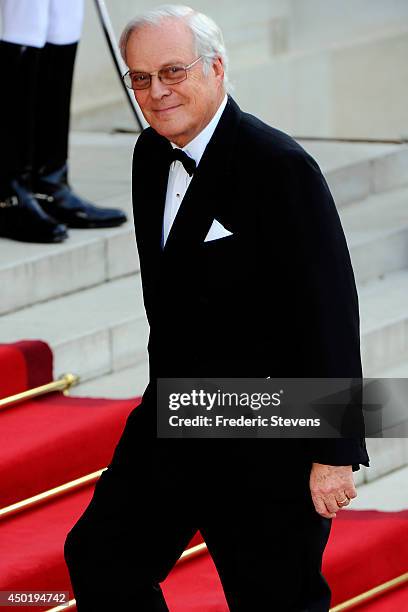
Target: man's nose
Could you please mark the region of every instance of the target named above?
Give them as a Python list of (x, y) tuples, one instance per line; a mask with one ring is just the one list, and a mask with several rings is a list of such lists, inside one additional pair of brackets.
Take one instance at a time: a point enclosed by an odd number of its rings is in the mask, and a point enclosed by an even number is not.
[(155, 99), (162, 98), (162, 97), (171, 93), (171, 90), (168, 85), (164, 84), (157, 75), (151, 75), (150, 93), (151, 97)]

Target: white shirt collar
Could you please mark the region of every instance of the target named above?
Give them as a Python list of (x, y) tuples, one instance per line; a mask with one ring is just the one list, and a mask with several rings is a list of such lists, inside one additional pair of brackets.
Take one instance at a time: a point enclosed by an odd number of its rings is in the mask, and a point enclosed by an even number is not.
[[(228, 96), (227, 93), (215, 114), (211, 120), (203, 130), (190, 142), (184, 147), (181, 149), (195, 160), (196, 164), (198, 165), (207, 145), (211, 138), (217, 126), (228, 100)], [(172, 142), (171, 142), (173, 149), (178, 147)]]

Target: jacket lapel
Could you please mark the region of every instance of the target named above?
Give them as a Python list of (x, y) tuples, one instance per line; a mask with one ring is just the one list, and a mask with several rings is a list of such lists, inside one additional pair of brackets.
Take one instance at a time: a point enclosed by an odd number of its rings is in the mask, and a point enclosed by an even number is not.
[(142, 225), (143, 229), (143, 236), (153, 249), (161, 252), (162, 236), (162, 228), (166, 196), (169, 168), (168, 156), (172, 148), (169, 141), (155, 133), (156, 138), (151, 145), (152, 157), (154, 161), (150, 166), (148, 175), (141, 177), (142, 182), (147, 181), (142, 187), (141, 191), (144, 197), (147, 201), (143, 206), (146, 216)]

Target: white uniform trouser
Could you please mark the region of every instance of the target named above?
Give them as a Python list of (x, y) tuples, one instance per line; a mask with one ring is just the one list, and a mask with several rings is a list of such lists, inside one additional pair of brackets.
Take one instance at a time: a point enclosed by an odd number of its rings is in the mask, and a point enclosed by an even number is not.
[(82, 27), (84, 6), (84, 0), (0, 0), (2, 31), (1, 39), (7, 42), (42, 48), (47, 42), (59, 45), (71, 44), (79, 41)]

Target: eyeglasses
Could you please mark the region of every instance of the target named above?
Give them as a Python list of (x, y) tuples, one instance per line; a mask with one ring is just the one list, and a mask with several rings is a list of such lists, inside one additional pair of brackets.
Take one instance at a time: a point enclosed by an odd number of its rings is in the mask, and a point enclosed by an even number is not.
[(154, 73), (142, 72), (131, 72), (130, 70), (122, 77), (125, 84), (129, 89), (137, 90), (141, 90), (149, 88), (151, 84), (151, 77), (156, 75), (163, 84), (171, 85), (179, 83), (187, 79), (187, 71), (191, 69), (198, 61), (202, 59), (202, 56), (201, 56), (187, 66), (177, 65), (173, 65), (165, 67)]

